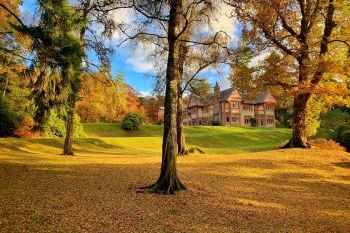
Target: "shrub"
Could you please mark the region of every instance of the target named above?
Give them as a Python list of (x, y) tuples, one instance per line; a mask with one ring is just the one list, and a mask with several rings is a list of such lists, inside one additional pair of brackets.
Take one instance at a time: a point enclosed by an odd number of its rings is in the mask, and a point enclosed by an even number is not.
[(0, 136), (12, 136), (17, 127), (19, 126), (22, 121), (23, 116), (23, 112), (17, 111), (15, 109), (11, 104), (11, 102), (5, 97), (0, 97)]
[(251, 122), (251, 126), (256, 127), (257, 127), (257, 122), (256, 118), (251, 118), (250, 121)]
[(33, 137), (34, 135), (33, 131), (34, 125), (35, 124), (34, 120), (31, 116), (27, 115), (24, 115), (21, 122), (17, 127), (14, 132), (14, 135), (18, 137), (24, 138)]
[(349, 151), (350, 151), (350, 130), (344, 130), (341, 134), (340, 136), (341, 140), (338, 142), (343, 146)]
[(276, 122), (276, 127), (286, 128), (290, 128), (291, 126), (292, 117), (292, 113), (290, 109), (289, 108), (285, 108), (281, 107), (280, 108), (276, 108), (275, 112)]
[(126, 114), (122, 122), (122, 128), (125, 130), (129, 131), (133, 131), (138, 130), (140, 126), (143, 122), (143, 120), (142, 116), (141, 116), (136, 113), (133, 113), (131, 112)]
[(338, 126), (334, 132), (334, 140), (338, 142), (343, 146), (349, 151), (350, 151), (350, 126), (341, 125), (339, 126)]
[[(51, 110), (49, 115), (46, 121), (43, 125), (44, 132), (47, 136), (56, 137), (65, 137), (66, 131), (66, 123), (62, 116), (59, 115), (56, 110)], [(81, 123), (80, 118), (76, 113), (74, 116), (74, 138), (78, 138), (83, 136), (83, 127)]]
[(320, 117), (321, 121), (321, 126), (318, 132), (318, 136), (324, 136), (328, 138), (330, 138), (334, 137), (336, 133), (335, 130), (338, 126), (343, 125), (350, 125), (350, 114), (347, 112), (338, 107), (333, 107), (333, 108), (324, 113), (321, 113)]
[(84, 132), (83, 125), (81, 123), (81, 119), (79, 115), (78, 114), (74, 114), (74, 133), (73, 131), (74, 138), (79, 138), (84, 136)]
[(220, 126), (220, 124), (221, 126), (220, 121), (216, 120), (212, 120), (211, 123), (211, 125), (216, 126)]
[(43, 125), (43, 128), (44, 132), (47, 136), (54, 137), (63, 137), (65, 136), (66, 128), (65, 122), (62, 118), (58, 116), (58, 114), (56, 110), (51, 110), (48, 117)]
[(343, 151), (345, 150), (344, 147), (341, 146), (340, 143), (336, 142), (333, 140), (326, 139), (322, 138), (316, 138), (318, 139), (310, 140), (309, 142), (311, 145), (321, 149), (327, 149)]

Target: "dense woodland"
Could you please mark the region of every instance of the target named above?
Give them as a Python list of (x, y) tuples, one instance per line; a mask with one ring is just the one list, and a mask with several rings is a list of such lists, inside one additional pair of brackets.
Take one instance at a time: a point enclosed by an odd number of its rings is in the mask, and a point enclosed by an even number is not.
[[(230, 67), (230, 80), (242, 91), (254, 95), (266, 89), (280, 99), (281, 104), (276, 113), (281, 127), (292, 127), (292, 137), (285, 147), (309, 148), (308, 137), (319, 134), (330, 138), (336, 126), (345, 125), (337, 132), (350, 139), (349, 123), (350, 87), (350, 5), (348, 0), (291, 0), (287, 1), (273, 0), (171, 0), (167, 1), (145, 0), (120, 1), (116, 0), (80, 0), (72, 2), (65, 0), (37, 0), (37, 21), (29, 22), (19, 12), (19, 0), (3, 0), (0, 4), (0, 21), (0, 115), (0, 136), (32, 137), (43, 135), (55, 135), (65, 138), (63, 155), (73, 155), (73, 138), (81, 134), (80, 122), (120, 122), (128, 112), (138, 113), (149, 123), (157, 123), (158, 107), (165, 106), (161, 172), (157, 181), (144, 189), (167, 194), (185, 189), (177, 174), (176, 159), (177, 154), (188, 154), (182, 122), (183, 97), (190, 92), (209, 95), (211, 85), (200, 83), (200, 73), (209, 67), (219, 69), (225, 66)], [(111, 36), (118, 31), (124, 38), (120, 44), (130, 41), (153, 45), (156, 49), (149, 54), (166, 63), (153, 68), (157, 70), (155, 93), (160, 93), (155, 97), (142, 97), (130, 86), (126, 84), (122, 73), (112, 77), (110, 70), (110, 56), (115, 48), (111, 44)], [(215, 14), (224, 8), (229, 9), (231, 16), (236, 18), (242, 28), (240, 39), (233, 42), (227, 32), (211, 30)], [(115, 22), (109, 16), (121, 9), (130, 9), (137, 17), (131, 25)], [(90, 54), (94, 54), (98, 60), (89, 60)], [(253, 62), (258, 57), (260, 62)]]

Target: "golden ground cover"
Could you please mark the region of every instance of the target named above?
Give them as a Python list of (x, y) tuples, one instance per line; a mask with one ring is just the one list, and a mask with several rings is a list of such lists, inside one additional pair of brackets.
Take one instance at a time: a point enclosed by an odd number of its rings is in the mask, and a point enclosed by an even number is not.
[[(127, 139), (106, 138), (102, 139), (85, 139), (77, 144), (78, 155), (74, 157), (59, 156), (62, 141), (58, 139), (0, 139), (0, 232), (203, 232), (350, 232), (350, 153), (339, 151), (314, 149), (306, 150), (296, 149), (230, 154), (196, 154), (178, 158), (180, 177), (189, 189), (172, 196), (166, 196), (136, 192), (139, 186), (151, 184), (157, 178), (161, 160), (159, 150), (160, 140), (155, 138), (133, 138)], [(116, 145), (114, 140), (121, 141)]]

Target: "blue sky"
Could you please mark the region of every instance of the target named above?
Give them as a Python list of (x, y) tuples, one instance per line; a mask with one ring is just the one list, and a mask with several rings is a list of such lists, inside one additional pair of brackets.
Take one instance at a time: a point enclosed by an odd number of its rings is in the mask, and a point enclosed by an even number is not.
[[(145, 95), (152, 93), (152, 90), (154, 86), (154, 80), (147, 75), (153, 70), (152, 63), (147, 56), (146, 51), (141, 49), (138, 46), (131, 48), (132, 47), (127, 45), (115, 49), (115, 50), (111, 57), (111, 63), (112, 75), (119, 73), (123, 73), (125, 78), (126, 83), (130, 85), (142, 94)], [(227, 79), (229, 69), (225, 66), (219, 74), (214, 70), (210, 69), (206, 71), (202, 72), (201, 76), (206, 78), (212, 84), (218, 81), (222, 89), (227, 88), (231, 85), (230, 84)], [(33, 19), (35, 8), (35, 0), (24, 0), (21, 9), (22, 17), (29, 20)], [(228, 27), (232, 34), (236, 34), (234, 37), (237, 37), (238, 31), (233, 29), (234, 25), (229, 21), (226, 25), (224, 20), (221, 19), (221, 23), (225, 25), (222, 25), (227, 28)]]

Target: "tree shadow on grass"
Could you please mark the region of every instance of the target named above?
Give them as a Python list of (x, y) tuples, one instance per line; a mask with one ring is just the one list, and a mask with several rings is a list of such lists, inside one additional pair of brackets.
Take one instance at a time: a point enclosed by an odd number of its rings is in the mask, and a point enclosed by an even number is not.
[[(73, 141), (73, 146), (78, 146), (84, 148), (88, 151), (89, 148), (93, 148), (110, 149), (122, 149), (123, 147), (118, 146), (106, 143), (106, 142), (100, 139), (96, 138), (80, 138), (82, 139), (77, 139)], [(43, 139), (36, 139), (35, 142), (37, 143), (45, 146), (59, 148), (59, 149), (63, 148), (63, 139), (50, 138), (47, 138)]]
[(350, 169), (350, 162), (338, 162), (336, 163), (331, 163), (334, 165), (338, 167), (349, 169)]
[(110, 144), (100, 139), (94, 138), (82, 138), (84, 139), (80, 139), (74, 142), (75, 144), (80, 146), (83, 147), (87, 148), (92, 147), (98, 147), (102, 149), (124, 149), (124, 147), (119, 146)]
[[(15, 217), (13, 222), (7, 222), (9, 229), (15, 225), (22, 229), (39, 230), (49, 227), (53, 223), (46, 221), (39, 221), (31, 225), (24, 221), (18, 216), (30, 218), (30, 210), (34, 207), (55, 224), (59, 223), (68, 229), (75, 229), (77, 220), (87, 222), (86, 230), (90, 232), (102, 230), (94, 228), (94, 221), (106, 222), (103, 230), (110, 232), (118, 232), (118, 227), (115, 223), (119, 221), (128, 226), (129, 232), (138, 230), (163, 232), (168, 230), (176, 229), (182, 232), (204, 231), (209, 232), (275, 232), (279, 231), (308, 232), (312, 229), (316, 232), (346, 232), (346, 223), (343, 216), (348, 198), (349, 185), (329, 182), (312, 173), (302, 172), (297, 174), (285, 171), (273, 172), (271, 176), (261, 177), (251, 177), (243, 174), (237, 175), (222, 175), (206, 173), (206, 165), (202, 164), (203, 169), (199, 171), (196, 166), (188, 165), (181, 172), (184, 183), (188, 184), (189, 190), (170, 197), (154, 195), (142, 195), (137, 193), (134, 188), (150, 182), (158, 175), (159, 164), (126, 165), (93, 165), (57, 166), (53, 165), (29, 166), (25, 170), (20, 164), (0, 164), (0, 173), (5, 177), (1, 180), (4, 189), (0, 191), (8, 204), (5, 211)], [(250, 162), (243, 160), (235, 164), (241, 169), (246, 167), (260, 169), (258, 165), (268, 166), (272, 169), (276, 168), (272, 162), (257, 159)], [(9, 207), (19, 204), (25, 209), (21, 212)], [(75, 211), (74, 221), (70, 221), (72, 211)], [(215, 171), (220, 171), (220, 167), (215, 167)], [(21, 190), (9, 195), (13, 190)], [(172, 226), (166, 225), (173, 220)], [(302, 181), (310, 178), (310, 182)]]
[[(32, 139), (22, 139), (14, 140), (10, 143), (0, 143), (0, 147), (10, 151), (9, 154), (13, 154), (15, 152), (21, 153), (32, 154), (46, 153), (50, 150), (50, 153), (57, 153), (55, 152), (58, 148), (59, 150), (63, 149), (63, 139), (59, 138), (36, 138)], [(125, 148), (121, 146), (110, 144), (101, 139), (95, 138), (81, 138), (83, 139), (78, 139), (73, 142), (74, 151), (84, 153), (91, 153), (96, 154), (100, 153), (109, 154), (118, 154), (125, 153)], [(30, 146), (35, 143), (38, 146), (34, 148)]]

